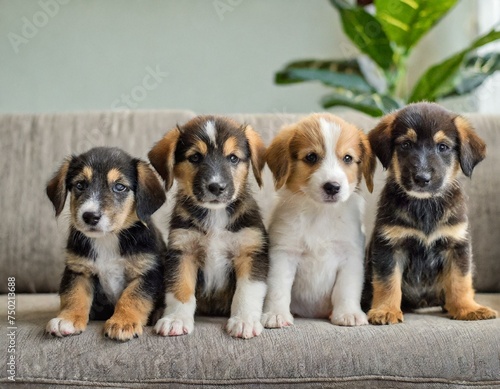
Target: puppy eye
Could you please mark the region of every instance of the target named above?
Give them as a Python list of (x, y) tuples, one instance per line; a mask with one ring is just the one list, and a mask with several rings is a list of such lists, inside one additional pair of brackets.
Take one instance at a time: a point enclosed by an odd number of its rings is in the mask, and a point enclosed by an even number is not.
[(318, 157), (316, 153), (312, 152), (306, 155), (304, 159), (305, 159), (306, 162), (311, 163), (316, 163), (318, 159)]
[(75, 187), (78, 191), (82, 191), (86, 189), (87, 185), (85, 181), (80, 181), (76, 182), (74, 186), (75, 186)]
[(437, 145), (438, 151), (441, 152), (445, 152), (449, 150), (450, 148), (447, 144), (443, 143), (441, 143)]
[(233, 164), (237, 164), (240, 160), (236, 155), (232, 154), (228, 156), (228, 158), (231, 163)]
[(123, 192), (127, 190), (127, 187), (124, 185), (120, 183), (116, 183), (112, 188), (115, 193), (118, 193)]
[(201, 162), (202, 158), (202, 155), (200, 153), (196, 153), (187, 158), (192, 163), (197, 163)]
[(353, 157), (349, 155), (345, 155), (343, 158), (343, 162), (347, 164), (348, 164), (352, 163), (353, 159)]
[(409, 141), (405, 141), (400, 144), (400, 148), (403, 150), (407, 150), (411, 149), (412, 145), (413, 144)]

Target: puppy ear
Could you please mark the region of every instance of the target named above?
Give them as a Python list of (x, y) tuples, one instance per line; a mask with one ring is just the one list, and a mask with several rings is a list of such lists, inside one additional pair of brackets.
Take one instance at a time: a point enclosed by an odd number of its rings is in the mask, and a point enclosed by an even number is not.
[(371, 148), (370, 143), (366, 134), (361, 130), (359, 130), (361, 139), (362, 159), (361, 161), (362, 171), (365, 179), (366, 185), (370, 193), (374, 192), (373, 191), (373, 179), (376, 167), (376, 158)]
[(281, 130), (271, 143), (266, 152), (266, 161), (273, 175), (276, 189), (280, 189), (286, 182), (289, 176), (291, 167), (291, 163), (289, 147), (294, 134), (294, 128), (292, 127)]
[(372, 150), (379, 159), (383, 165), (384, 169), (387, 169), (390, 163), (392, 156), (392, 147), (391, 140), (392, 124), (396, 116), (394, 113), (387, 115), (383, 117), (376, 127), (369, 132), (368, 137)]
[(177, 127), (168, 132), (148, 153), (148, 157), (152, 165), (164, 180), (165, 182), (165, 188), (167, 191), (172, 187), (174, 176), (173, 171), (175, 160), (175, 151), (180, 134), (180, 129)]
[(253, 172), (259, 187), (262, 187), (262, 177), (261, 173), (265, 165), (265, 157), (266, 149), (262, 140), (260, 136), (252, 127), (248, 125), (245, 129), (245, 134), (247, 138), (249, 145), (250, 149), (251, 161)]
[(50, 200), (53, 204), (55, 211), (55, 215), (58, 216), (63, 210), (67, 195), (66, 179), (68, 170), (73, 157), (71, 157), (66, 159), (48, 183), (46, 189), (46, 193)]
[(145, 221), (159, 208), (160, 208), (166, 199), (165, 191), (154, 172), (146, 162), (140, 160), (136, 160), (137, 164), (137, 186), (135, 194), (136, 200), (136, 212), (140, 220)]
[(463, 172), (467, 177), (471, 177), (474, 167), (486, 157), (486, 146), (484, 142), (475, 132), (471, 124), (464, 118), (460, 116), (458, 116), (453, 120), (458, 132), (459, 144), (459, 156), (461, 168)]

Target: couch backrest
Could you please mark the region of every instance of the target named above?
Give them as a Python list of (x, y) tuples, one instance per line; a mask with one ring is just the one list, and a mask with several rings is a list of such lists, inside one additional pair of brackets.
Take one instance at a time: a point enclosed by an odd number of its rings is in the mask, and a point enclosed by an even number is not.
[[(192, 118), (195, 114), (188, 111), (164, 111), (93, 112), (86, 113), (22, 115), (0, 115), (0, 137), (1, 141), (0, 168), (2, 192), (0, 199), (0, 271), (5, 277), (14, 275), (18, 292), (48, 292), (57, 291), (64, 260), (65, 220), (56, 221), (51, 204), (45, 194), (45, 184), (67, 155), (80, 153), (94, 146), (118, 146), (135, 156), (146, 159), (147, 153), (154, 143), (160, 139), (167, 130)], [(470, 198), (469, 209), (476, 267), (476, 289), (483, 292), (492, 291), (500, 292), (500, 204), (497, 193), (500, 183), (500, 116), (469, 115), (469, 118), (488, 145), (488, 157), (475, 169), (472, 180), (464, 179), (467, 192)], [(302, 115), (286, 114), (229, 115), (241, 122), (249, 123), (260, 133), (267, 145), (282, 126), (298, 120)], [(369, 194), (365, 189), (367, 237), (371, 232), (378, 194), (383, 185), (384, 175), (379, 163), (376, 176), (374, 194)], [(267, 166), (264, 175), (264, 189), (254, 191), (267, 221), (275, 197), (272, 178)], [(374, 127), (376, 120), (350, 111), (340, 116), (367, 131)], [(7, 283), (0, 284), (0, 292), (6, 292)], [(161, 211), (157, 218), (163, 217)]]

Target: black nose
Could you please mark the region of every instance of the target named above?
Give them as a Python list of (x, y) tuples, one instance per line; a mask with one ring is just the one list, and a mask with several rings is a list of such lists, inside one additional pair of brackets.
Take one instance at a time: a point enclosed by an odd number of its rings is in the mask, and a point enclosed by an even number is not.
[(431, 178), (431, 173), (427, 172), (423, 172), (415, 174), (414, 179), (415, 182), (418, 186), (423, 187), (427, 186), (430, 182)]
[(83, 213), (82, 217), (86, 224), (93, 226), (97, 225), (101, 217), (101, 215), (100, 213), (90, 212), (87, 212)]
[(336, 194), (340, 191), (341, 185), (336, 182), (328, 182), (324, 184), (323, 187), (324, 192), (328, 195), (332, 195), (332, 196)]
[(215, 182), (208, 184), (208, 186), (207, 187), (210, 192), (215, 195), (218, 196), (226, 189), (227, 185), (228, 184), (222, 183)]

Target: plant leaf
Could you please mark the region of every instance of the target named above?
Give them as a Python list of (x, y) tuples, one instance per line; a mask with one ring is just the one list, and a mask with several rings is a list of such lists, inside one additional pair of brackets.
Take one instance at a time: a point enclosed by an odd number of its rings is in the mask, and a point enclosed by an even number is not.
[(421, 39), (423, 35), (439, 22), (444, 15), (457, 3), (457, 0), (407, 0), (403, 1), (385, 0), (375, 0), (376, 16), (390, 40), (403, 47), (406, 52), (412, 47)]
[(416, 84), (409, 99), (409, 102), (416, 102), (424, 100), (430, 101), (434, 101), (445, 93), (450, 90), (459, 69), (465, 57), (477, 48), (494, 41), (500, 39), (500, 32), (494, 29), (477, 39), (467, 48), (428, 69)]
[(378, 117), (394, 110), (402, 107), (402, 104), (387, 95), (382, 95), (375, 93), (357, 93), (341, 88), (337, 88), (334, 93), (328, 94), (321, 99), (322, 108), (329, 108), (335, 106), (346, 106), (360, 111), (374, 117)]
[(284, 70), (276, 73), (274, 81), (278, 84), (287, 84), (308, 81), (319, 81), (328, 86), (341, 87), (362, 92), (372, 92), (373, 88), (369, 84), (362, 75), (356, 60), (346, 61), (335, 61), (300, 61), (292, 63), (286, 66)]
[(471, 92), (481, 85), (487, 78), (495, 72), (500, 70), (500, 53), (495, 52), (482, 55), (474, 55), (467, 59), (463, 67), (459, 71), (453, 82), (449, 90), (443, 90), (442, 94), (436, 97), (442, 98), (467, 94)]
[(331, 4), (339, 11), (341, 18), (344, 32), (362, 52), (366, 54), (383, 69), (388, 69), (393, 63), (393, 51), (389, 41), (379, 21), (373, 16), (360, 7), (351, 6), (343, 0), (330, 0)]

